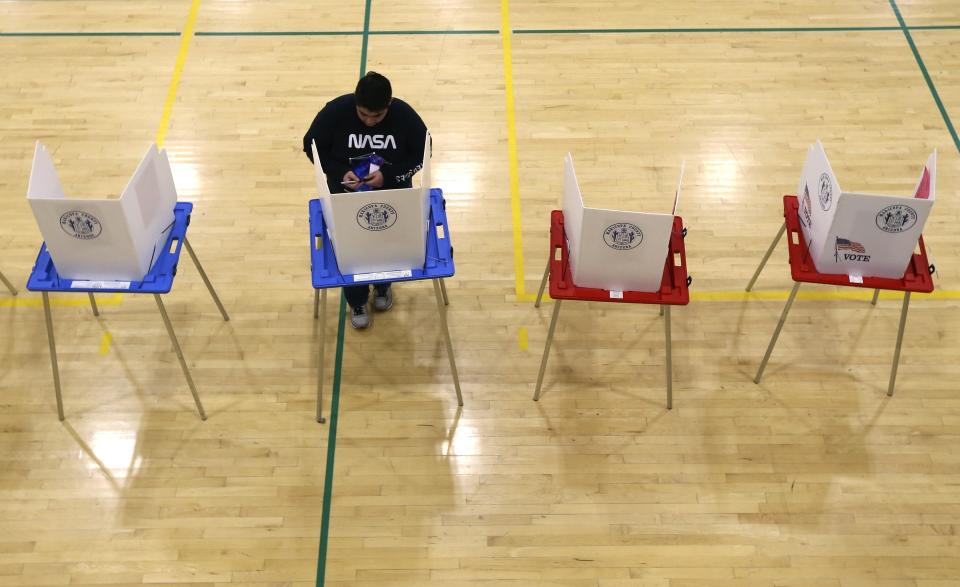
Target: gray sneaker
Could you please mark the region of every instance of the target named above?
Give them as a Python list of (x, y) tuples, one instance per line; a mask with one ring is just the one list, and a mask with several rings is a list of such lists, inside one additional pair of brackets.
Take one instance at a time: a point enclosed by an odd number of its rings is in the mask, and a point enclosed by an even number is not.
[(354, 329), (366, 329), (371, 324), (371, 316), (367, 309), (366, 304), (357, 307), (351, 308), (351, 324)]
[(375, 294), (373, 306), (376, 311), (383, 312), (387, 311), (393, 306), (393, 299), (392, 288), (388, 287), (383, 293), (375, 289)]

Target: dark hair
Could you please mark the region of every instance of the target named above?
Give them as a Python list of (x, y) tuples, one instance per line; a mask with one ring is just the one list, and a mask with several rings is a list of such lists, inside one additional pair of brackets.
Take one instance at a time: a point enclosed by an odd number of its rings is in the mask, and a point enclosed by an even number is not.
[(364, 77), (360, 79), (356, 87), (355, 94), (357, 105), (371, 111), (381, 111), (387, 108), (390, 104), (392, 97), (392, 89), (389, 80), (384, 76), (378, 73), (372, 71), (367, 73)]

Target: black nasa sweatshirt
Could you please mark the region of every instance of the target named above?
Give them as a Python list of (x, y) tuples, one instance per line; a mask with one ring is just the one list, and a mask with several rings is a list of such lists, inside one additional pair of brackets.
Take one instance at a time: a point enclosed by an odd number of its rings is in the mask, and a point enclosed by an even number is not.
[(308, 158), (313, 161), (311, 142), (315, 140), (322, 167), (330, 190), (334, 193), (345, 191), (341, 183), (344, 175), (351, 169), (350, 158), (375, 153), (384, 158), (388, 162), (381, 168), (384, 178), (383, 189), (412, 187), (411, 177), (422, 167), (424, 142), (427, 128), (418, 114), (404, 101), (394, 98), (384, 119), (375, 126), (367, 127), (356, 114), (356, 102), (354, 94), (347, 94), (328, 102), (317, 115), (303, 139), (303, 149)]

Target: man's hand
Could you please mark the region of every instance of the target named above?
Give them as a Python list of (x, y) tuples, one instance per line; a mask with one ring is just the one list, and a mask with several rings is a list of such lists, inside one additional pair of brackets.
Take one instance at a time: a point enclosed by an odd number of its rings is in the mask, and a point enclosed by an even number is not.
[(352, 170), (346, 173), (343, 177), (342, 183), (346, 188), (355, 191), (359, 187), (362, 182), (360, 178), (355, 175)]
[(382, 187), (384, 182), (384, 177), (381, 171), (377, 170), (369, 175), (363, 179), (363, 183), (375, 189), (378, 189)]

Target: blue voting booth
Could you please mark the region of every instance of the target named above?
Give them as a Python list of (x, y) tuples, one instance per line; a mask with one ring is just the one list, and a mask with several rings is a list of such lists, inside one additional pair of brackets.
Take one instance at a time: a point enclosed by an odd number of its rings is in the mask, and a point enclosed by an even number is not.
[(339, 269), (335, 252), (324, 217), (321, 199), (314, 199), (309, 202), (310, 241), (312, 285), (315, 290), (314, 303), (314, 317), (320, 320), (319, 356), (317, 386), (317, 422), (324, 423), (325, 419), (322, 414), (325, 347), (324, 328), (325, 324), (327, 289), (348, 286), (407, 281), (432, 280), (441, 324), (444, 334), (458, 405), (463, 405), (459, 379), (446, 314), (447, 298), (443, 279), (455, 275), (453, 253), (442, 190), (434, 188), (429, 191), (429, 221), (427, 234), (424, 266), (411, 269), (360, 274), (343, 274)]
[(87, 293), (95, 316), (100, 316), (93, 293), (152, 294), (158, 307), (169, 337), (187, 381), (199, 414), (206, 421), (206, 415), (188, 367), (160, 295), (169, 293), (173, 286), (182, 249), (184, 245), (225, 321), (230, 319), (186, 237), (193, 205), (189, 203), (177, 203), (174, 210), (174, 223), (164, 246), (146, 276), (140, 281), (115, 281), (66, 279), (60, 276), (45, 243), (42, 245), (27, 284), (28, 290), (42, 293), (59, 420), (64, 420), (60, 380), (55, 341), (52, 314), (49, 301), (49, 293)]

